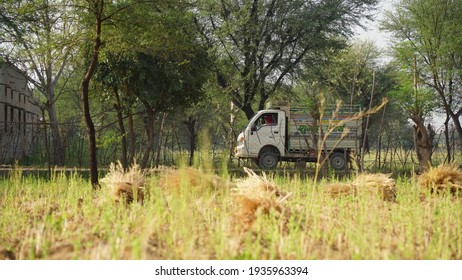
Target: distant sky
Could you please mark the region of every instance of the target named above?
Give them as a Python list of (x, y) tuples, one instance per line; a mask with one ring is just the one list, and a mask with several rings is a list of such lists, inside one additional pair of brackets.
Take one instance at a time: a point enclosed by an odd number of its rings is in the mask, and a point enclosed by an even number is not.
[(361, 28), (357, 28), (356, 31), (357, 35), (352, 39), (366, 40), (374, 42), (379, 48), (386, 50), (388, 47), (389, 41), (388, 43), (389, 35), (385, 32), (381, 32), (379, 29), (380, 22), (383, 18), (383, 12), (392, 9), (392, 4), (399, 0), (380, 0), (375, 13), (373, 17), (374, 21), (365, 21), (364, 24), (366, 29)]

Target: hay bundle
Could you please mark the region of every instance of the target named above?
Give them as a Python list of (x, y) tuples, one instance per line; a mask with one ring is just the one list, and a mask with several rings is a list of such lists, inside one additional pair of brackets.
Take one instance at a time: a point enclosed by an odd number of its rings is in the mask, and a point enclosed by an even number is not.
[(16, 259), (14, 254), (13, 251), (7, 249), (0, 246), (0, 260), (14, 260)]
[(225, 180), (214, 174), (206, 173), (198, 169), (189, 167), (190, 168), (174, 169), (166, 169), (161, 176), (160, 182), (160, 186), (171, 191), (177, 192), (181, 192), (185, 187), (189, 190), (198, 191), (202, 191), (208, 189), (214, 189), (214, 190), (230, 186), (231, 184)]
[(462, 191), (462, 171), (456, 166), (452, 164), (447, 165), (441, 165), (437, 167), (432, 167), (418, 177), (418, 185), (423, 189), (429, 189), (431, 193), (438, 192), (440, 193), (445, 192), (449, 192), (455, 194)]
[(278, 189), (275, 183), (269, 180), (264, 173), (262, 177), (257, 175), (251, 170), (245, 167), (244, 169), (248, 176), (248, 178), (238, 181), (236, 187), (232, 190), (234, 191), (233, 196), (237, 206), (237, 210), (235, 214), (235, 220), (245, 227), (243, 228), (245, 229), (252, 225), (255, 220), (260, 213), (267, 214), (274, 210), (279, 215), (284, 215), (289, 212), (284, 203), (292, 194)]
[(381, 173), (369, 174), (366, 173), (358, 175), (352, 182), (351, 185), (359, 192), (365, 191), (379, 194), (384, 201), (390, 201), (394, 202), (396, 199), (396, 184), (395, 179), (391, 178), (391, 174), (385, 174)]
[(385, 201), (390, 201), (394, 202), (396, 199), (396, 184), (394, 179), (390, 177), (390, 174), (377, 173), (375, 174), (361, 174), (356, 177), (351, 183), (332, 183), (325, 186), (324, 193), (329, 195), (332, 197), (336, 197), (350, 195), (355, 195), (359, 193), (366, 193), (377, 194)]
[(117, 164), (111, 163), (110, 168), (108, 174), (100, 181), (103, 183), (111, 190), (114, 197), (114, 199), (117, 203), (121, 201), (125, 203), (130, 203), (134, 201), (141, 202), (144, 200), (144, 188), (146, 181), (144, 174), (139, 165), (135, 163), (126, 171), (124, 169), (121, 163), (119, 161)]

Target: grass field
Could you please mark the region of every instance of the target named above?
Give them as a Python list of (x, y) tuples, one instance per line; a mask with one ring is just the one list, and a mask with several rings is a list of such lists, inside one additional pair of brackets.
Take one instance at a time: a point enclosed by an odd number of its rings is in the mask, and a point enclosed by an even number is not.
[(20, 168), (12, 172), (8, 178), (0, 179), (0, 259), (462, 259), (462, 198), (447, 193), (437, 194), (418, 186), (416, 176), (396, 178), (396, 202), (386, 201), (376, 192), (357, 192), (353, 195), (332, 196), (325, 191), (332, 182), (324, 181), (315, 184), (309, 179), (302, 179), (298, 176), (270, 175), (267, 181), (272, 187), (261, 192), (247, 188), (253, 182), (231, 180), (225, 171), (219, 176), (184, 168), (171, 173), (163, 172), (147, 175), (144, 187), (146, 194), (142, 202), (116, 203), (110, 187), (104, 185), (101, 190), (93, 191), (87, 180), (74, 173), (70, 175), (55, 172), (50, 181), (32, 176), (22, 176)]

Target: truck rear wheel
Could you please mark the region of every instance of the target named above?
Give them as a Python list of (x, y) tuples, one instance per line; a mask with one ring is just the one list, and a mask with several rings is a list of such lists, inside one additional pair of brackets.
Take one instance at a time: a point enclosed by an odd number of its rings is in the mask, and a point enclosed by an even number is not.
[(259, 158), (259, 164), (260, 168), (269, 170), (270, 169), (275, 169), (278, 163), (278, 156), (272, 151), (266, 151), (262, 153)]
[(329, 157), (330, 166), (335, 170), (338, 171), (342, 171), (346, 169), (347, 163), (344, 153), (340, 152), (336, 152), (332, 154)]

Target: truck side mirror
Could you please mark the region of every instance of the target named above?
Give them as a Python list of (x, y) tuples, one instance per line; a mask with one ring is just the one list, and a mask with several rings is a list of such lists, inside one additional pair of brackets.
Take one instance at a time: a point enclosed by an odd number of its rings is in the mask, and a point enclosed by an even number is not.
[(257, 126), (254, 122), (251, 127), (251, 131), (256, 131), (257, 130)]

